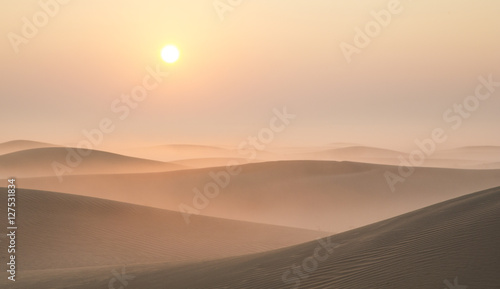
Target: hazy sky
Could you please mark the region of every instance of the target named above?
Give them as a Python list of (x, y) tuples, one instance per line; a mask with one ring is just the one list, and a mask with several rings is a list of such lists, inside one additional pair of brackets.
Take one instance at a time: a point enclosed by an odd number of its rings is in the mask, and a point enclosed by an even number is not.
[[(425, 0), (413, 1), (321, 0), (243, 1), (220, 18), (213, 5), (214, 0), (105, 0), (73, 0), (54, 8), (55, 0), (42, 0), (54, 13), (45, 19), (43, 9), (37, 0), (4, 1), (0, 15), (1, 30), (0, 79), (0, 141), (27, 139), (65, 144), (75, 144), (84, 138), (81, 131), (97, 128), (100, 119), (111, 118), (116, 128), (105, 136), (105, 145), (145, 143), (202, 143), (235, 145), (266, 127), (273, 116), (273, 110), (285, 108), (298, 117), (271, 144), (277, 146), (318, 145), (336, 142), (349, 142), (392, 148), (411, 149), (415, 138), (426, 138), (435, 127), (442, 127), (450, 135), (444, 146), (479, 145), (500, 145), (500, 86), (487, 100), (480, 100), (477, 107), (458, 129), (452, 129), (454, 112), (448, 115), (448, 122), (443, 119), (443, 113), (475, 92), (481, 75), (500, 81), (500, 0)], [(171, 72), (122, 121), (112, 107), (112, 102), (142, 83), (148, 68)], [(372, 38), (347, 61), (340, 44), (354, 45), (357, 27), (363, 30), (374, 18), (373, 13), (389, 7), (400, 7)], [(181, 52), (181, 59), (174, 64), (165, 64), (160, 57), (160, 49), (167, 44), (176, 44)], [(26, 28), (22, 18), (43, 25), (34, 32)], [(19, 41), (18, 45), (12, 45), (14, 37)]]

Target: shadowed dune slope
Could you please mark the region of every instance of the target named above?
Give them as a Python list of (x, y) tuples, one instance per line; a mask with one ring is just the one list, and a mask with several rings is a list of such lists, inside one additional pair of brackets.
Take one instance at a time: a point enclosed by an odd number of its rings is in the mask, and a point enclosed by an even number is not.
[[(20, 273), (29, 270), (33, 270), (142, 263), (188, 261), (218, 258), (264, 251), (312, 240), (320, 236), (325, 236), (325, 232), (320, 232), (205, 217), (199, 217), (187, 226), (180, 213), (100, 199), (67, 194), (19, 189), (17, 195), (18, 248), (16, 256), (18, 260)], [(7, 249), (0, 251), (1, 262), (6, 261)], [(7, 204), (7, 194), (0, 194), (0, 202)], [(6, 216), (6, 208), (1, 206), (0, 213)], [(5, 236), (5, 226), (1, 232)]]
[[(227, 187), (219, 186), (219, 194), (204, 203), (197, 198), (199, 214), (225, 218), (327, 231), (335, 233), (358, 227), (395, 216), (439, 202), (466, 194), (500, 185), (500, 170), (468, 170), (425, 168), (415, 168), (414, 173), (402, 182), (395, 184), (395, 192), (391, 191), (385, 176), (386, 172), (398, 173), (398, 167), (358, 163), (317, 161), (282, 161), (243, 165), (239, 174), (230, 177), (228, 183), (222, 176), (226, 168), (212, 168), (159, 173), (116, 175), (66, 176), (61, 184), (56, 178), (43, 178), (21, 179), (17, 183), (24, 188), (28, 188), (71, 193), (115, 200), (178, 211), (181, 204), (194, 207), (195, 189), (203, 191), (207, 184), (216, 184), (212, 175), (218, 175), (221, 184), (226, 183)], [(194, 214), (190, 219), (198, 218)], [(337, 222), (329, 222), (334, 218)]]
[(149, 172), (168, 171), (187, 168), (184, 166), (130, 157), (102, 151), (90, 150), (88, 156), (82, 156), (76, 149), (59, 147), (54, 148), (51, 147), (47, 148), (42, 148), (30, 149), (11, 153), (0, 156), (0, 178), (4, 178), (13, 176), (20, 177), (57, 176), (57, 175), (78, 174), (124, 173), (135, 172)]
[[(498, 243), (500, 236), (500, 187), (457, 198), (367, 226), (322, 239), (322, 243), (336, 245), (323, 247), (319, 241), (313, 241), (286, 248), (250, 255), (185, 265), (155, 264), (126, 267), (126, 273), (134, 278), (128, 284), (128, 288), (163, 289), (168, 288), (212, 289), (229, 288), (233, 289), (324, 288), (365, 289), (437, 288), (500, 288), (498, 273), (500, 254)], [(35, 272), (28, 272), (24, 279), (8, 288), (31, 288), (35, 283), (38, 289), (53, 288), (91, 289), (107, 288), (113, 276), (109, 267), (95, 269), (87, 268), (77, 271), (71, 270)], [(306, 264), (317, 250), (321, 258), (311, 265)]]

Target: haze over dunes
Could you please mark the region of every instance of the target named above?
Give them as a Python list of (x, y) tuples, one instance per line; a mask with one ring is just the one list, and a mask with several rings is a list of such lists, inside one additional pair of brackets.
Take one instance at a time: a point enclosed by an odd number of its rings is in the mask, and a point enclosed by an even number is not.
[(161, 160), (164, 161), (172, 161), (188, 159), (207, 158), (207, 157), (216, 158), (233, 158), (238, 156), (237, 152), (235, 149), (204, 145), (182, 144), (169, 144), (167, 145), (162, 145), (125, 149), (123, 151), (129, 154), (144, 158)]
[[(18, 225), (23, 230), (18, 232), (18, 259), (23, 260), (21, 271), (56, 269), (123, 264), (166, 262), (193, 262), (265, 251), (300, 243), (325, 236), (325, 232), (321, 232), (206, 217), (199, 217), (187, 226), (179, 213), (170, 211), (99, 199), (67, 194), (20, 189), (17, 193), (18, 197), (17, 204), (24, 209), (17, 219)], [(7, 194), (1, 194), (1, 200), (6, 202)]]
[[(315, 161), (283, 161), (243, 165), (237, 168), (241, 173), (229, 176), (224, 167), (178, 171), (161, 173), (66, 176), (61, 183), (57, 177), (25, 178), (19, 182), (23, 187), (77, 194), (120, 201), (178, 211), (180, 203), (194, 208), (193, 202), (197, 191), (202, 191), (209, 183), (218, 184), (218, 193), (199, 214), (255, 222), (340, 232), (404, 213), (441, 201), (476, 191), (500, 185), (500, 170), (467, 170), (428, 168), (416, 168), (414, 173), (403, 182), (395, 185), (396, 191), (392, 192), (385, 176), (386, 172), (398, 173), (398, 167), (380, 165), (345, 162)], [(329, 219), (338, 219), (333, 224)], [(194, 214), (190, 219), (198, 218)]]
[[(36, 147), (36, 143), (17, 151), (0, 155), (0, 173), (16, 176), (18, 216), (17, 251), (18, 261), (16, 283), (6, 283), (7, 288), (106, 288), (119, 270), (125, 270), (139, 287), (156, 288), (293, 288), (298, 285), (302, 288), (400, 288), (406, 279), (413, 280), (408, 288), (432, 288), (456, 277), (469, 286), (498, 284), (494, 270), (485, 268), (500, 256), (494, 244), (500, 230), (496, 230), (500, 205), (500, 188), (473, 194), (469, 193), (500, 186), (500, 170), (415, 167), (346, 161), (314, 160), (291, 160), (298, 150), (275, 151), (267, 155), (285, 159), (278, 161), (253, 160), (249, 164), (239, 158), (217, 156), (210, 158), (210, 151), (197, 155), (198, 159), (178, 159), (181, 164), (150, 160), (90, 149), (87, 155), (68, 147)], [(352, 159), (373, 155), (393, 160), (399, 152), (359, 146), (349, 146), (326, 151)], [(313, 254), (318, 246), (323, 246), (328, 254), (306, 278), (291, 269)], [(475, 160), (496, 159), (496, 148), (475, 148), (445, 151), (450, 160), (466, 154)], [(409, 170), (413, 173), (391, 186), (386, 174), (400, 175)], [(73, 168), (60, 176), (54, 175), (53, 161)], [(301, 157), (315, 152), (316, 148), (300, 148)], [(81, 159), (72, 167), (67, 154), (72, 153), (71, 160)], [(199, 147), (187, 146), (181, 149), (188, 152)], [(205, 168), (188, 168), (190, 162)], [(318, 158), (329, 158), (320, 151)], [(339, 232), (328, 240), (324, 236)], [(6, 203), (7, 194), (0, 197)], [(7, 255), (1, 255), (2, 260), (7, 261)], [(448, 267), (438, 270), (443, 263)]]
[[(331, 288), (378, 288), (383, 289), (416, 288), (442, 288), (447, 280), (452, 285), (456, 277), (458, 283), (473, 288), (495, 288), (500, 286), (496, 264), (500, 253), (497, 241), (500, 236), (500, 187), (450, 200), (377, 223), (322, 239), (272, 251), (233, 258), (216, 260), (208, 262), (176, 265), (171, 263), (158, 264), (128, 265), (125, 272), (134, 277), (129, 284), (154, 289), (162, 289), (166, 287), (202, 289), (229, 288)], [(37, 288), (73, 288), (86, 289), (107, 288), (113, 266), (57, 270), (26, 271), (20, 281), (8, 284), (8, 288), (30, 288), (36, 284)], [(304, 260), (314, 255), (322, 245), (323, 249), (321, 260), (317, 260), (313, 270), (304, 271)], [(68, 196), (61, 199), (96, 203), (104, 202), (75, 196)], [(84, 212), (75, 214), (75, 221), (87, 215), (88, 206), (81, 206), (78, 210)], [(127, 223), (118, 222), (114, 230), (131, 230)], [(298, 265), (303, 275), (292, 274), (292, 268)], [(69, 251), (61, 251), (60, 256), (68, 260)], [(144, 249), (162, 252), (160, 248), (148, 246)], [(216, 246), (214, 250), (225, 250), (228, 246)], [(26, 192), (28, 200), (33, 192)], [(122, 206), (111, 202), (106, 202), (114, 206)], [(209, 242), (205, 236), (202, 241)], [(40, 273), (45, 277), (41, 281)]]
[[(166, 284), (173, 287), (182, 286), (189, 288), (290, 288), (300, 285), (300, 288), (416, 288), (445, 288), (444, 279), (452, 282), (455, 278), (468, 288), (495, 288), (500, 287), (497, 264), (500, 251), (497, 241), (500, 236), (500, 188), (496, 188), (458, 198), (441, 203), (371, 225), (330, 237), (328, 242), (339, 245), (333, 247), (327, 260), (317, 262), (317, 269), (309, 273), (302, 271), (307, 276), (302, 279), (295, 274), (286, 274), (287, 270), (291, 273), (293, 264), (302, 264), (305, 259), (312, 256), (320, 244), (315, 241), (276, 251), (225, 261), (213, 262), (211, 266), (190, 265), (181, 267), (177, 270), (168, 270)], [(136, 281), (146, 284), (154, 273)], [(232, 273), (227, 273), (229, 268), (233, 268)], [(214, 276), (210, 278), (202, 278), (202, 276)]]
[(6, 154), (19, 151), (38, 148), (53, 147), (60, 147), (57, 145), (40, 142), (24, 140), (12, 140), (14, 141), (3, 142), (5, 143), (0, 143), (0, 155)]
[(500, 110), (500, 1), (410, 0), (333, 1), (153, 0), (142, 1), (122, 0), (22, 0), (4, 1), (0, 13), (0, 49), (0, 217), (0, 289), (432, 289), (500, 289)]
[(153, 172), (175, 170), (186, 168), (180, 165), (160, 162), (129, 157), (112, 153), (93, 150), (84, 151), (84, 153), (74, 148), (54, 147), (48, 147), (46, 148), (37, 148), (18, 151), (11, 153), (0, 155), (0, 177), (6, 178), (11, 176), (22, 177), (55, 176), (60, 176), (68, 174), (88, 174), (111, 173), (144, 172)]
[(318, 148), (310, 148), (307, 150), (289, 150), (287, 154), (281, 155), (282, 158), (290, 159), (309, 160), (320, 160), (349, 161), (393, 165), (401, 165), (401, 159), (405, 159), (407, 163), (411, 153), (417, 151), (423, 153), (425, 158), (420, 166), (430, 167), (451, 168), (466, 168), (477, 169), (500, 168), (494, 165), (496, 162), (500, 162), (500, 147), (494, 146), (485, 146), (463, 147), (452, 149), (439, 150), (434, 148), (431, 153), (425, 153), (421, 148), (417, 147), (410, 152), (404, 152), (387, 149), (347, 144), (339, 147), (326, 149)]

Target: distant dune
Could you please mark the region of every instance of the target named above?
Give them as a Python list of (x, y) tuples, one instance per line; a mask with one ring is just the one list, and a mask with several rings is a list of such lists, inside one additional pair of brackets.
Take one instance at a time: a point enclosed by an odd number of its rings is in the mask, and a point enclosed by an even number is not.
[(500, 162), (497, 162), (493, 163), (484, 163), (472, 166), (471, 167), (471, 168), (478, 169), (500, 169)]
[[(182, 162), (188, 160), (217, 159), (243, 160), (243, 163), (263, 161), (264, 160), (275, 160), (280, 159), (281, 155), (264, 150), (256, 150), (255, 148), (247, 147), (241, 150), (233, 147), (225, 147), (198, 145), (186, 144), (171, 144), (169, 145), (164, 145), (148, 147), (125, 149), (118, 151), (121, 153), (132, 156), (168, 162)], [(256, 156), (254, 157), (250, 150), (255, 150)]]
[(248, 159), (240, 158), (199, 158), (197, 159), (188, 159), (173, 161), (172, 163), (187, 167), (196, 168), (201, 168), (218, 167), (225, 166), (228, 164), (234, 163), (243, 165), (249, 163)]
[[(61, 184), (55, 177), (39, 178), (23, 178), (18, 181), (20, 187), (70, 193), (115, 200), (178, 211), (180, 203), (194, 208), (195, 189), (202, 191), (208, 183), (217, 184), (213, 176), (220, 181), (218, 193), (199, 213), (203, 215), (278, 225), (291, 226), (333, 232), (340, 232), (392, 217), (445, 200), (473, 192), (500, 185), (500, 170), (468, 170), (425, 168), (416, 168), (414, 173), (402, 182), (395, 185), (396, 192), (391, 191), (384, 174), (387, 172), (398, 173), (398, 167), (358, 163), (317, 161), (282, 161), (242, 165), (240, 174), (230, 177), (227, 187), (221, 189), (225, 182), (225, 167), (168, 172), (164, 173), (67, 176)], [(193, 214), (192, 219), (198, 218)]]
[(197, 145), (187, 144), (171, 144), (167, 145), (160, 145), (156, 146), (126, 149), (120, 151), (125, 154), (141, 158), (153, 159), (160, 161), (176, 161), (188, 159), (220, 158), (241, 158), (238, 154), (236, 149), (225, 148), (214, 146)]
[[(322, 160), (343, 161), (360, 162), (376, 164), (397, 165), (401, 164), (400, 157), (408, 159), (411, 152), (401, 152), (387, 149), (355, 145), (357, 146), (347, 146), (330, 148), (326, 146), (322, 149), (317, 148), (308, 150), (304, 149), (295, 151), (288, 149), (280, 156), (284, 160)], [(425, 162), (421, 165), (425, 167), (452, 168), (473, 169), (500, 168), (489, 164), (497, 162), (500, 162), (500, 147), (492, 146), (477, 146), (473, 147), (466, 147), (447, 150), (440, 150), (436, 149), (432, 154), (426, 155)], [(415, 151), (419, 150), (416, 146)]]
[[(237, 289), (260, 288), (272, 289), (301, 288), (343, 288), (347, 289), (370, 288), (376, 289), (469, 288), (500, 288), (498, 273), (500, 226), (500, 187), (460, 197), (354, 230), (290, 247), (251, 255), (183, 265), (167, 264), (152, 264), (36, 271), (23, 272), (23, 278), (6, 288), (29, 288), (46, 289), (51, 288), (106, 289), (115, 276), (112, 272), (124, 272), (131, 277), (126, 284), (131, 288), (163, 289), (168, 288), (212, 289), (226, 288)], [(73, 260), (72, 256), (66, 256), (66, 260)]]
[(309, 149), (309, 151), (304, 150), (293, 152), (289, 150), (285, 158), (299, 160), (321, 160), (344, 161), (351, 161), (368, 162), (372, 161), (376, 163), (380, 161), (385, 162), (395, 163), (399, 155), (404, 155), (404, 153), (392, 150), (372, 147), (360, 146), (349, 146), (345, 146), (318, 148), (314, 150)]
[(0, 143), (0, 155), (25, 150), (38, 148), (53, 147), (59, 147), (59, 145), (57, 145), (46, 143), (34, 141), (24, 140), (16, 140), (7, 142), (3, 143)]
[(459, 159), (479, 162), (486, 163), (500, 162), (500, 146), (471, 146), (469, 147), (464, 147), (447, 150), (440, 151), (436, 153), (435, 158), (448, 159)]
[(392, 157), (396, 157), (399, 155), (403, 154), (402, 152), (380, 148), (359, 146), (350, 146), (352, 147), (347, 147), (332, 149), (327, 150), (319, 152), (319, 155), (327, 157), (327, 156), (336, 157), (334, 156), (347, 157), (345, 158), (352, 157), (370, 157), (377, 158)]
[[(265, 251), (313, 240), (326, 234), (319, 232), (206, 217), (199, 217), (188, 226), (178, 213), (169, 211), (99, 199), (44, 191), (19, 190), (17, 194), (18, 216), (18, 256), (21, 271), (54, 269), (141, 263), (198, 261)], [(3, 204), (7, 203), (7, 194), (1, 194), (0, 199)], [(3, 263), (6, 254), (6, 250), (1, 253)]]
[[(186, 167), (179, 165), (130, 157), (107, 152), (92, 150), (88, 156), (83, 156), (72, 148), (54, 147), (44, 148), (30, 149), (2, 155), (0, 157), (0, 178), (4, 178), (13, 176), (20, 177), (56, 176), (56, 171), (66, 174), (91, 174), (141, 172), (149, 172), (168, 171), (180, 169), (185, 169)], [(58, 168), (55, 171), (54, 166)]]
[(467, 146), (463, 147), (460, 147), (452, 149), (447, 150), (443, 150), (443, 152), (469, 152), (489, 152), (500, 153), (500, 146)]

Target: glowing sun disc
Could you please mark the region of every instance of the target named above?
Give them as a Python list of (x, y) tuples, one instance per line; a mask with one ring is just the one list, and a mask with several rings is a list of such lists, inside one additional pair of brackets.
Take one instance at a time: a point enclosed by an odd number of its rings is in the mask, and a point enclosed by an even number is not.
[(164, 61), (168, 63), (173, 63), (177, 61), (180, 55), (180, 53), (177, 47), (173, 45), (168, 45), (164, 47), (161, 52), (161, 56)]

